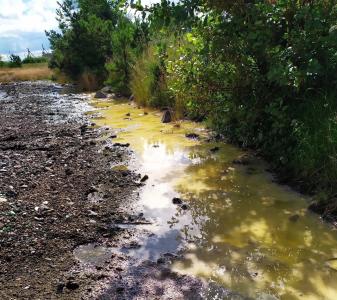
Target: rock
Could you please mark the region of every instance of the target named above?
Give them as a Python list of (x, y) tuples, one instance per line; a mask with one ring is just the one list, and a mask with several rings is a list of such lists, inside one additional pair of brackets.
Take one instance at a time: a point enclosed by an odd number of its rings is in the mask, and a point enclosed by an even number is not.
[(104, 92), (100, 91), (98, 91), (98, 93), (97, 91), (94, 97), (94, 98), (101, 99), (106, 99), (107, 97), (107, 96)]
[(213, 147), (215, 148), (211, 148), (210, 151), (210, 152), (214, 153), (219, 151), (221, 149), (218, 147)]
[(157, 260), (157, 264), (164, 264), (165, 263), (165, 259), (164, 258), (160, 258), (158, 259)]
[(56, 288), (56, 293), (59, 294), (63, 293), (63, 292), (65, 285), (64, 283), (58, 283), (57, 287)]
[(199, 139), (200, 136), (198, 134), (194, 133), (189, 133), (184, 135), (186, 136), (186, 137), (190, 139)]
[(97, 216), (99, 214), (91, 210), (88, 211), (88, 216), (91, 217)]
[(233, 164), (242, 165), (247, 165), (251, 163), (250, 157), (246, 154), (242, 155), (238, 158), (232, 161)]
[(131, 145), (128, 143), (124, 144), (120, 143), (116, 143), (112, 145), (115, 147), (117, 146), (122, 147), (128, 147)]
[(126, 116), (130, 117), (131, 115), (131, 113), (127, 113)]
[(7, 199), (3, 197), (0, 196), (0, 204), (7, 203)]
[(66, 284), (66, 288), (70, 290), (75, 290), (79, 288), (79, 284), (75, 281), (69, 280)]
[(112, 93), (113, 91), (111, 87), (110, 86), (106, 86), (102, 88), (101, 91), (103, 93)]
[(16, 191), (10, 190), (5, 193), (6, 197), (13, 198), (17, 196), (17, 193), (15, 192)]
[(181, 205), (181, 209), (186, 210), (188, 210), (188, 206), (186, 204), (182, 204), (184, 205)]
[(72, 175), (73, 173), (74, 172), (70, 169), (68, 168), (65, 170), (65, 174), (68, 176)]
[(148, 177), (150, 176), (146, 175), (142, 177), (141, 182), (144, 182), (148, 180), (150, 178)]
[(182, 203), (182, 199), (178, 198), (173, 198), (172, 203), (176, 205), (181, 205)]
[(109, 137), (112, 139), (118, 138), (117, 137), (117, 135), (115, 134), (113, 134)]
[(84, 135), (87, 130), (88, 126), (85, 124), (81, 126), (80, 129), (81, 135)]
[(161, 122), (164, 123), (170, 123), (172, 120), (172, 113), (168, 110), (166, 110), (163, 115), (162, 118)]
[(88, 189), (87, 194), (88, 195), (92, 193), (98, 192), (98, 188), (94, 187), (96, 186), (92, 186)]
[(296, 214), (294, 215), (289, 217), (289, 221), (294, 222), (294, 223), (298, 221), (300, 217), (300, 215)]
[(117, 287), (116, 290), (117, 293), (120, 294), (124, 292), (125, 288), (123, 287)]

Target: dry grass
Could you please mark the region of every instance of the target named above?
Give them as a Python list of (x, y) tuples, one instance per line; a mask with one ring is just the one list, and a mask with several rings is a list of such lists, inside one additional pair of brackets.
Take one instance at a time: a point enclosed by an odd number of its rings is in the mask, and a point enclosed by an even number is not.
[(0, 83), (4, 83), (14, 81), (30, 81), (47, 79), (51, 79), (52, 75), (53, 75), (53, 71), (49, 69), (47, 64), (46, 63), (42, 63), (40, 64), (29, 64), (25, 65), (21, 68), (0, 68)]
[(78, 82), (80, 89), (84, 90), (85, 91), (95, 91), (100, 88), (99, 80), (96, 75), (93, 74), (89, 72), (85, 72), (79, 77)]

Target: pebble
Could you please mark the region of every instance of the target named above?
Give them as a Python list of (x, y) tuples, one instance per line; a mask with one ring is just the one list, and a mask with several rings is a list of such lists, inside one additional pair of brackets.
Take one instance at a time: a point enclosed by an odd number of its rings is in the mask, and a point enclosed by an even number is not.
[(182, 200), (179, 198), (173, 198), (172, 202), (173, 204), (178, 205), (182, 204)]
[(146, 175), (142, 177), (141, 182), (144, 182), (148, 180), (150, 178), (148, 177), (150, 176)]
[(2, 197), (0, 197), (0, 204), (7, 203), (8, 201), (6, 198)]

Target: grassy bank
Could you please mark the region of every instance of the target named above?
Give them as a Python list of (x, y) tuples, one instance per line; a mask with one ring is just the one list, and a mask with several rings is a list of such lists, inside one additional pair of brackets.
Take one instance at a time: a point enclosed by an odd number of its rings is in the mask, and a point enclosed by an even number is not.
[(53, 71), (48, 68), (48, 63), (36, 63), (32, 64), (25, 64), (21, 67), (17, 68), (0, 68), (0, 82), (5, 83), (15, 81), (30, 81), (37, 80), (52, 79)]

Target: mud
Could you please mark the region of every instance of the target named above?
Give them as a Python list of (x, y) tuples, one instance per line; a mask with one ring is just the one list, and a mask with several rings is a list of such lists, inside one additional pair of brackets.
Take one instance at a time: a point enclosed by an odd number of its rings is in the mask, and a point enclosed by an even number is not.
[[(0, 286), (0, 299), (187, 299), (200, 299), (207, 289), (204, 283), (191, 277), (174, 274), (168, 268), (171, 262), (167, 259), (163, 259), (158, 262), (143, 262), (139, 264), (119, 249), (136, 246), (137, 229), (117, 225), (124, 223), (141, 224), (146, 221), (139, 215), (134, 215), (133, 204), (137, 198), (143, 175), (119, 168), (112, 168), (113, 165), (122, 165), (132, 157), (132, 152), (126, 147), (112, 143), (101, 137), (109, 132), (108, 128), (96, 128), (84, 113), (89, 109), (87, 96), (75, 94), (71, 86), (60, 86), (47, 82), (25, 82), (0, 85)], [(98, 248), (97, 261), (89, 252), (90, 262), (86, 261), (81, 249), (91, 250)]]

